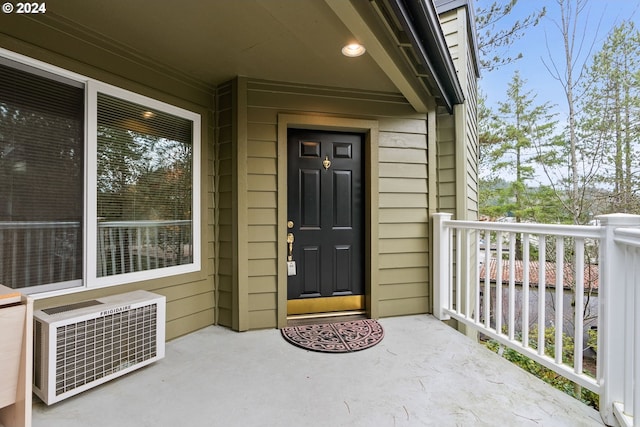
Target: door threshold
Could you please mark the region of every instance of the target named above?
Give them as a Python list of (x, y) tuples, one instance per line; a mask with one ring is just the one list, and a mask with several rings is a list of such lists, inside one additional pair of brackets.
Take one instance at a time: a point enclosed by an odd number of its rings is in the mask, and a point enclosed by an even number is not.
[(351, 311), (359, 311), (365, 309), (365, 295), (347, 295), (343, 296), (319, 297), (308, 298), (292, 299), (287, 301), (287, 315), (303, 315), (319, 313), (325, 313), (332, 315), (331, 313), (337, 313)]
[(292, 315), (287, 317), (287, 326), (303, 326), (327, 323), (334, 323), (358, 320), (366, 319), (367, 317), (365, 310), (357, 310), (355, 311), (343, 311), (339, 312), (323, 313), (299, 315)]
[(324, 313), (316, 313), (300, 314), (288, 315), (287, 320), (309, 319), (320, 318), (338, 317), (349, 316), (361, 315), (366, 314), (366, 310), (354, 310), (350, 311), (343, 311)]

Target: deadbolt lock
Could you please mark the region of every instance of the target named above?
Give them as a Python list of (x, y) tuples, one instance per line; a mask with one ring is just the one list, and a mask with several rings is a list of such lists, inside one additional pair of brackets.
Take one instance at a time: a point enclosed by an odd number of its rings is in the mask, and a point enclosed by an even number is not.
[(294, 226), (294, 222), (290, 220), (287, 223), (287, 227), (288, 229), (292, 229)]

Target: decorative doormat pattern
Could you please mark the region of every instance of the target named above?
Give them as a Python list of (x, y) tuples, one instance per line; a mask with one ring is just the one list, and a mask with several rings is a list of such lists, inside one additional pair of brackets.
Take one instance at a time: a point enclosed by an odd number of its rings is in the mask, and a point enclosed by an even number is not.
[(283, 337), (292, 344), (305, 349), (319, 352), (338, 353), (352, 352), (369, 348), (377, 344), (383, 339), (384, 333), (382, 326), (375, 320), (371, 319), (361, 319), (352, 321), (333, 323), (286, 327), (281, 330)]

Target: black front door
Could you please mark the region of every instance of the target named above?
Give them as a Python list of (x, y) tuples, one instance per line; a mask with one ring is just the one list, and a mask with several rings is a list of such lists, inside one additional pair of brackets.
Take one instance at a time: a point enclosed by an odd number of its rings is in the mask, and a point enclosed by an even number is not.
[(291, 129), (288, 134), (288, 232), (293, 234), (292, 256), (296, 269), (295, 275), (289, 275), (288, 283), (289, 314), (363, 308), (364, 280), (363, 238), (362, 231), (364, 221), (363, 212), (363, 135), (358, 134)]

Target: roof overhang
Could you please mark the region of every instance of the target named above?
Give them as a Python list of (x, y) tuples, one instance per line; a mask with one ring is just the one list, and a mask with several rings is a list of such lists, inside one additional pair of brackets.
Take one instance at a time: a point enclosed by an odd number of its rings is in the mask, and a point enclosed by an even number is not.
[(357, 38), (367, 45), (371, 55), (381, 68), (410, 102), (417, 111), (424, 112), (437, 106), (444, 106), (451, 112), (454, 105), (464, 102), (464, 95), (443, 33), (435, 6), (431, 0), (324, 0), (328, 4)]
[[(118, 74), (125, 67), (135, 70), (139, 80), (144, 81), (143, 70), (174, 76), (199, 87), (213, 87), (238, 75), (259, 79), (359, 90), (402, 93), (417, 112), (425, 112), (442, 105), (451, 110), (453, 105), (464, 101), (432, 0), (268, 0), (218, 1), (183, 0), (179, 3), (147, 0), (111, 0), (107, 2), (88, 2), (84, 0), (47, 0), (47, 14), (33, 15), (0, 14), (0, 47), (31, 45), (84, 64)], [(357, 58), (345, 58), (340, 51), (343, 46), (356, 40), (366, 46), (367, 54)]]
[(410, 39), (411, 45), (422, 69), (418, 77), (426, 80), (433, 86), (437, 96), (441, 98), (448, 110), (452, 112), (454, 104), (461, 104), (464, 100), (463, 92), (441, 28), (435, 6), (431, 0), (414, 1), (410, 0), (388, 0), (404, 31)]

